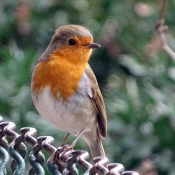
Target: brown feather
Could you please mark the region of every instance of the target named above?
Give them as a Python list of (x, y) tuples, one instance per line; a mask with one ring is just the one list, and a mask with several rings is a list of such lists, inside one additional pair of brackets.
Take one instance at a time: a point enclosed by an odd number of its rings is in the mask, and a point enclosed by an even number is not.
[(85, 73), (86, 73), (90, 81), (90, 83), (92, 90), (92, 97), (90, 97), (97, 111), (97, 115), (98, 129), (101, 136), (101, 137), (105, 138), (107, 134), (107, 118), (105, 106), (103, 98), (99, 88), (98, 83), (94, 74), (90, 66), (88, 65), (86, 69), (85, 68)]

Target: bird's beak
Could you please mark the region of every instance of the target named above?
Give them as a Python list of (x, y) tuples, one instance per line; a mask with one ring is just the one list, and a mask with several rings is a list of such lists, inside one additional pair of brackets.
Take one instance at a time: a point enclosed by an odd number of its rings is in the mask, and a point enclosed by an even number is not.
[(95, 43), (91, 43), (87, 46), (90, 48), (100, 48), (101, 46), (99, 44)]

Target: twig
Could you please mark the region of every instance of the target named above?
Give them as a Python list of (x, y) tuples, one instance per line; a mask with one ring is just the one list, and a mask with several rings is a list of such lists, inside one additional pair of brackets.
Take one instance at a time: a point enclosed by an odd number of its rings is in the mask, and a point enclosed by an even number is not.
[(159, 20), (164, 18), (164, 14), (167, 6), (168, 0), (164, 0), (162, 6), (161, 11), (159, 16)]
[(156, 27), (157, 32), (159, 36), (161, 44), (162, 44), (162, 48), (175, 62), (175, 54), (172, 50), (168, 45), (166, 41), (164, 32), (168, 29), (168, 27), (164, 25), (164, 20), (162, 19), (160, 20), (158, 20)]
[(166, 8), (168, 0), (164, 0), (164, 2), (163, 2), (159, 18), (158, 22), (157, 20), (156, 29), (157, 33), (159, 36), (163, 51), (164, 50), (175, 62), (175, 54), (172, 50), (168, 45), (166, 41), (164, 32), (168, 29), (168, 27), (164, 25), (164, 15)]

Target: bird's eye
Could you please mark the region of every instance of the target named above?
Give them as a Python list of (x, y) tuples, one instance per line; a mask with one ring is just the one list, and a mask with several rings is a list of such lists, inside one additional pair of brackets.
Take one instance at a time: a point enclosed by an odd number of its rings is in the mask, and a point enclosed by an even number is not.
[(76, 43), (77, 42), (73, 39), (69, 39), (68, 43), (70, 44), (68, 45), (75, 45)]

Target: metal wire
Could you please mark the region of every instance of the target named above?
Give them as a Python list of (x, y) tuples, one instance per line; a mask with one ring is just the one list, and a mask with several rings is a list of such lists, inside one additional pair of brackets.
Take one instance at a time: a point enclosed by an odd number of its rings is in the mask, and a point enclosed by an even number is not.
[[(88, 162), (89, 157), (89, 153), (84, 150), (73, 150), (72, 145), (62, 145), (57, 148), (53, 146), (54, 138), (50, 136), (41, 136), (36, 138), (37, 129), (30, 127), (25, 127), (20, 129), (20, 135), (15, 131), (16, 125), (12, 122), (3, 122), (3, 119), (0, 115), (0, 175), (7, 175), (7, 167), (11, 158), (12, 160), (10, 164), (11, 168), (11, 172), (15, 175), (22, 175), (27, 172), (25, 159), (28, 157), (28, 162), (30, 163), (31, 167), (28, 173), (30, 175), (44, 175), (46, 170), (44, 169), (45, 161), (47, 166), (47, 168), (51, 175), (79, 175), (79, 172), (75, 165), (80, 165), (84, 170), (84, 175), (140, 175), (136, 172), (132, 171), (124, 171), (124, 166), (119, 163), (109, 163), (108, 157), (96, 157), (93, 159), (94, 165)], [(27, 148), (25, 143), (31, 144), (32, 150), (27, 157)], [(45, 160), (45, 156), (41, 151), (46, 150), (50, 155), (50, 156), (46, 162)]]

